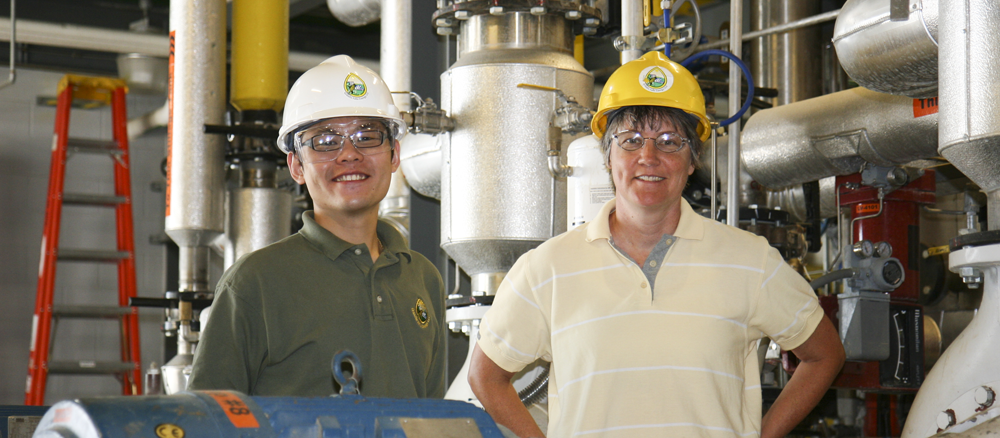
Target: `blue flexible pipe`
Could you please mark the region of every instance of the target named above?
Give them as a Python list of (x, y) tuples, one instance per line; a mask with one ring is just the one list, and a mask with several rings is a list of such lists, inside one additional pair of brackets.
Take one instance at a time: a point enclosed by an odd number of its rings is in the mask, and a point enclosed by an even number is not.
[[(670, 22), (670, 15), (671, 11), (668, 7), (668, 9), (663, 9), (663, 28), (667, 29), (671, 27)], [(665, 42), (663, 50), (666, 57), (669, 58), (671, 57), (671, 42)]]
[(720, 122), (720, 126), (726, 126), (740, 119), (749, 108), (754, 96), (754, 89), (755, 87), (752, 76), (748, 68), (738, 57), (731, 53), (726, 51), (715, 49), (711, 49), (702, 51), (691, 56), (684, 60), (681, 65), (687, 68), (695, 61), (699, 59), (714, 55), (723, 56), (736, 63), (741, 69), (747, 81), (748, 87), (747, 97), (739, 111), (734, 115), (724, 121)]

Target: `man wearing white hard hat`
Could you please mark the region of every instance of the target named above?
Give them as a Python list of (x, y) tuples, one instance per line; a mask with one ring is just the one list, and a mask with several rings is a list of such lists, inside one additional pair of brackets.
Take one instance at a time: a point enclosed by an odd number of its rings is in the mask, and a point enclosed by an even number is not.
[(340, 390), (331, 374), (331, 360), (338, 351), (347, 349), (359, 356), (362, 372), (361, 395), (377, 397), (443, 397), (445, 381), (444, 289), (439, 272), (424, 256), (409, 249), (402, 236), (390, 225), (378, 220), (378, 205), (388, 191), (391, 175), (399, 166), (399, 139), (407, 130), (384, 81), (374, 72), (344, 55), (330, 58), (303, 74), (289, 91), (277, 145), (286, 153), (289, 170), (296, 182), (307, 186), (315, 208), (303, 215), (304, 228), (290, 237), (243, 257), (227, 271), (218, 284), (212, 317), (204, 328), (195, 359), (189, 389), (232, 389), (255, 395), (294, 396), (327, 396)]

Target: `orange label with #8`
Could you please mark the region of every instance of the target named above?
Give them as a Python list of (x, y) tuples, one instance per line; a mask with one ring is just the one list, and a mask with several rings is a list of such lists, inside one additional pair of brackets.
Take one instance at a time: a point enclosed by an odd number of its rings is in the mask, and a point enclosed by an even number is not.
[(259, 423), (249, 408), (237, 395), (227, 392), (207, 392), (222, 408), (225, 412), (228, 418), (236, 428), (259, 428)]
[(879, 210), (879, 204), (875, 203), (868, 204), (860, 204), (856, 206), (856, 214), (866, 214), (877, 213)]
[(916, 118), (938, 113), (938, 97), (931, 97), (933, 98), (913, 99), (913, 108), (914, 118)]

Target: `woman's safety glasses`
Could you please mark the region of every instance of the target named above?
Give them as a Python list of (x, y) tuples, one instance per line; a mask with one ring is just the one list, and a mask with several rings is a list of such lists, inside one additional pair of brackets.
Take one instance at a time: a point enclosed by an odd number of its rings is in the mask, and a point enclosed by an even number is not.
[(349, 141), (359, 153), (367, 156), (380, 154), (389, 151), (391, 142), (387, 141), (388, 135), (383, 131), (372, 129), (363, 129), (347, 135), (340, 132), (331, 130), (324, 126), (318, 126), (317, 129), (306, 129), (295, 134), (295, 147), (304, 163), (312, 163), (332, 161), (336, 160)]
[(619, 147), (627, 151), (636, 151), (640, 149), (644, 146), (646, 140), (652, 140), (656, 148), (661, 151), (667, 153), (673, 153), (682, 149), (685, 144), (689, 144), (689, 140), (674, 133), (669, 132), (661, 134), (654, 138), (643, 137), (640, 132), (634, 131), (623, 131), (613, 135)]

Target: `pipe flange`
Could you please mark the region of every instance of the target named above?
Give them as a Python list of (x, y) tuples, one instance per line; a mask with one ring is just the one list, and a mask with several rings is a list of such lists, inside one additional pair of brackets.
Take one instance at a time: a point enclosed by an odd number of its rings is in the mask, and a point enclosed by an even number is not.
[(568, 20), (581, 21), (584, 27), (596, 28), (602, 20), (602, 14), (599, 9), (583, 4), (567, 0), (552, 0), (544, 1), (542, 5), (537, 4), (531, 5), (526, 2), (514, 0), (472, 0), (468, 1), (456, 2), (437, 10), (432, 17), (432, 22), (440, 34), (443, 29), (452, 29), (453, 33), (461, 21), (469, 19), (473, 16), (490, 14), (497, 15), (514, 12), (528, 13), (538, 16), (547, 14), (562, 15)]
[(950, 251), (957, 251), (967, 247), (985, 246), (1000, 243), (1000, 230), (992, 230), (987, 231), (962, 235), (952, 238), (949, 242)]

